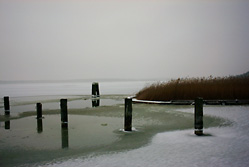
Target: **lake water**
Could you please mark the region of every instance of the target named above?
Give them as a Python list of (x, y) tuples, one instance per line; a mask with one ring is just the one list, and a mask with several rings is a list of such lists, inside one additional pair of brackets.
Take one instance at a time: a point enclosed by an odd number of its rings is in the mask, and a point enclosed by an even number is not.
[[(9, 95), (11, 106), (10, 117), (4, 116), (3, 101), (1, 98), (0, 111), (0, 166), (66, 166), (83, 166), (116, 166), (152, 167), (170, 166), (174, 167), (183, 166), (216, 166), (220, 167), (225, 166), (248, 166), (249, 146), (249, 106), (204, 106), (204, 132), (206, 136), (200, 137), (193, 135), (193, 106), (156, 105), (140, 104), (133, 104), (133, 132), (123, 132), (124, 102), (124, 98), (133, 95), (139, 90), (151, 82), (149, 81), (130, 81), (120, 82), (99, 82), (101, 95), (97, 107), (93, 105), (97, 101), (91, 99), (91, 82), (35, 83), (22, 83), (0, 84), (0, 88), (1, 96)], [(69, 121), (68, 128), (61, 127), (60, 118), (60, 107), (59, 100), (62, 98), (68, 98), (68, 103)], [(41, 102), (43, 106), (43, 119), (37, 121), (35, 105), (37, 102)]]

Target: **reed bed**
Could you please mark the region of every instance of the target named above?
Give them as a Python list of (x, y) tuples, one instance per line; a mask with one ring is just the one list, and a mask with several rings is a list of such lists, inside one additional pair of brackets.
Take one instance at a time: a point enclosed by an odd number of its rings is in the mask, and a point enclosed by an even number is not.
[(177, 100), (193, 100), (197, 97), (201, 97), (207, 100), (233, 100), (238, 99), (242, 100), (245, 99), (249, 99), (249, 77), (224, 77), (214, 78), (212, 76), (205, 78), (206, 77), (198, 78), (180, 78), (172, 80), (168, 82), (155, 83), (149, 86), (142, 89), (136, 94), (136, 98), (140, 100), (162, 101)]

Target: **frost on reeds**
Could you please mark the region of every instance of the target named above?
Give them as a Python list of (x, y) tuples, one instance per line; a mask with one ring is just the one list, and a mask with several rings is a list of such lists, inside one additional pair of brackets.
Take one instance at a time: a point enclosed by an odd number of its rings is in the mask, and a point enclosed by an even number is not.
[(167, 82), (159, 83), (155, 83), (149, 86), (142, 89), (136, 94), (136, 98), (140, 100), (165, 101), (174, 100), (193, 100), (197, 97), (202, 97), (207, 100), (220, 100), (249, 99), (249, 77), (222, 77), (214, 78), (211, 76), (207, 78), (203, 77), (204, 78), (180, 78)]

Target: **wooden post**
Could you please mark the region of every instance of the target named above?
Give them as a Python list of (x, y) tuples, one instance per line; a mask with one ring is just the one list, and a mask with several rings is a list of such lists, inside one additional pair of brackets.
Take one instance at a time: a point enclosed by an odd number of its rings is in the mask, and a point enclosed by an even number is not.
[(92, 83), (92, 97), (94, 97), (95, 98), (100, 96), (99, 89), (99, 84), (97, 82), (93, 82), (95, 83)]
[(62, 99), (60, 100), (61, 114), (61, 122), (63, 127), (68, 127), (68, 116), (67, 103), (67, 99)]
[(69, 137), (68, 132), (68, 127), (65, 127), (61, 126), (61, 137), (62, 149), (67, 148), (68, 148), (69, 144), (69, 138), (68, 135)]
[(9, 98), (10, 97), (6, 96), (4, 98), (4, 105), (5, 111), (5, 115), (9, 115), (10, 113), (10, 107)]
[(37, 119), (42, 119), (42, 104), (41, 103), (37, 103), (36, 105), (37, 113)]
[(38, 133), (42, 133), (43, 131), (43, 124), (42, 119), (37, 119), (37, 131)]
[(124, 121), (124, 130), (127, 131), (132, 131), (132, 98), (125, 98), (125, 111), (124, 116), (125, 114)]
[(201, 98), (196, 98), (195, 101), (195, 134), (199, 136), (203, 135), (203, 99)]

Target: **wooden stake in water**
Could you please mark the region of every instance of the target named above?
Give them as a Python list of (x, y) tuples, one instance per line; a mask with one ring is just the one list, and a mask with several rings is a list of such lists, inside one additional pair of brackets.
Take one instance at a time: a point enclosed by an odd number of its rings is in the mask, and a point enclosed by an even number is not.
[(99, 84), (97, 82), (93, 82), (95, 83), (92, 83), (92, 97), (94, 97), (95, 98), (100, 96), (99, 89)]
[(203, 135), (203, 99), (201, 98), (196, 98), (195, 101), (195, 134), (199, 136)]
[(125, 114), (124, 121), (124, 130), (127, 131), (132, 131), (132, 98), (125, 98), (125, 111), (124, 116)]
[(67, 99), (62, 99), (60, 100), (61, 114), (61, 122), (63, 127), (68, 127), (68, 114), (67, 103)]
[(10, 107), (9, 98), (10, 97), (6, 96), (4, 98), (4, 103), (5, 115), (9, 115), (10, 113)]
[(41, 103), (37, 103), (36, 105), (37, 115), (37, 119), (42, 119), (42, 104)]

